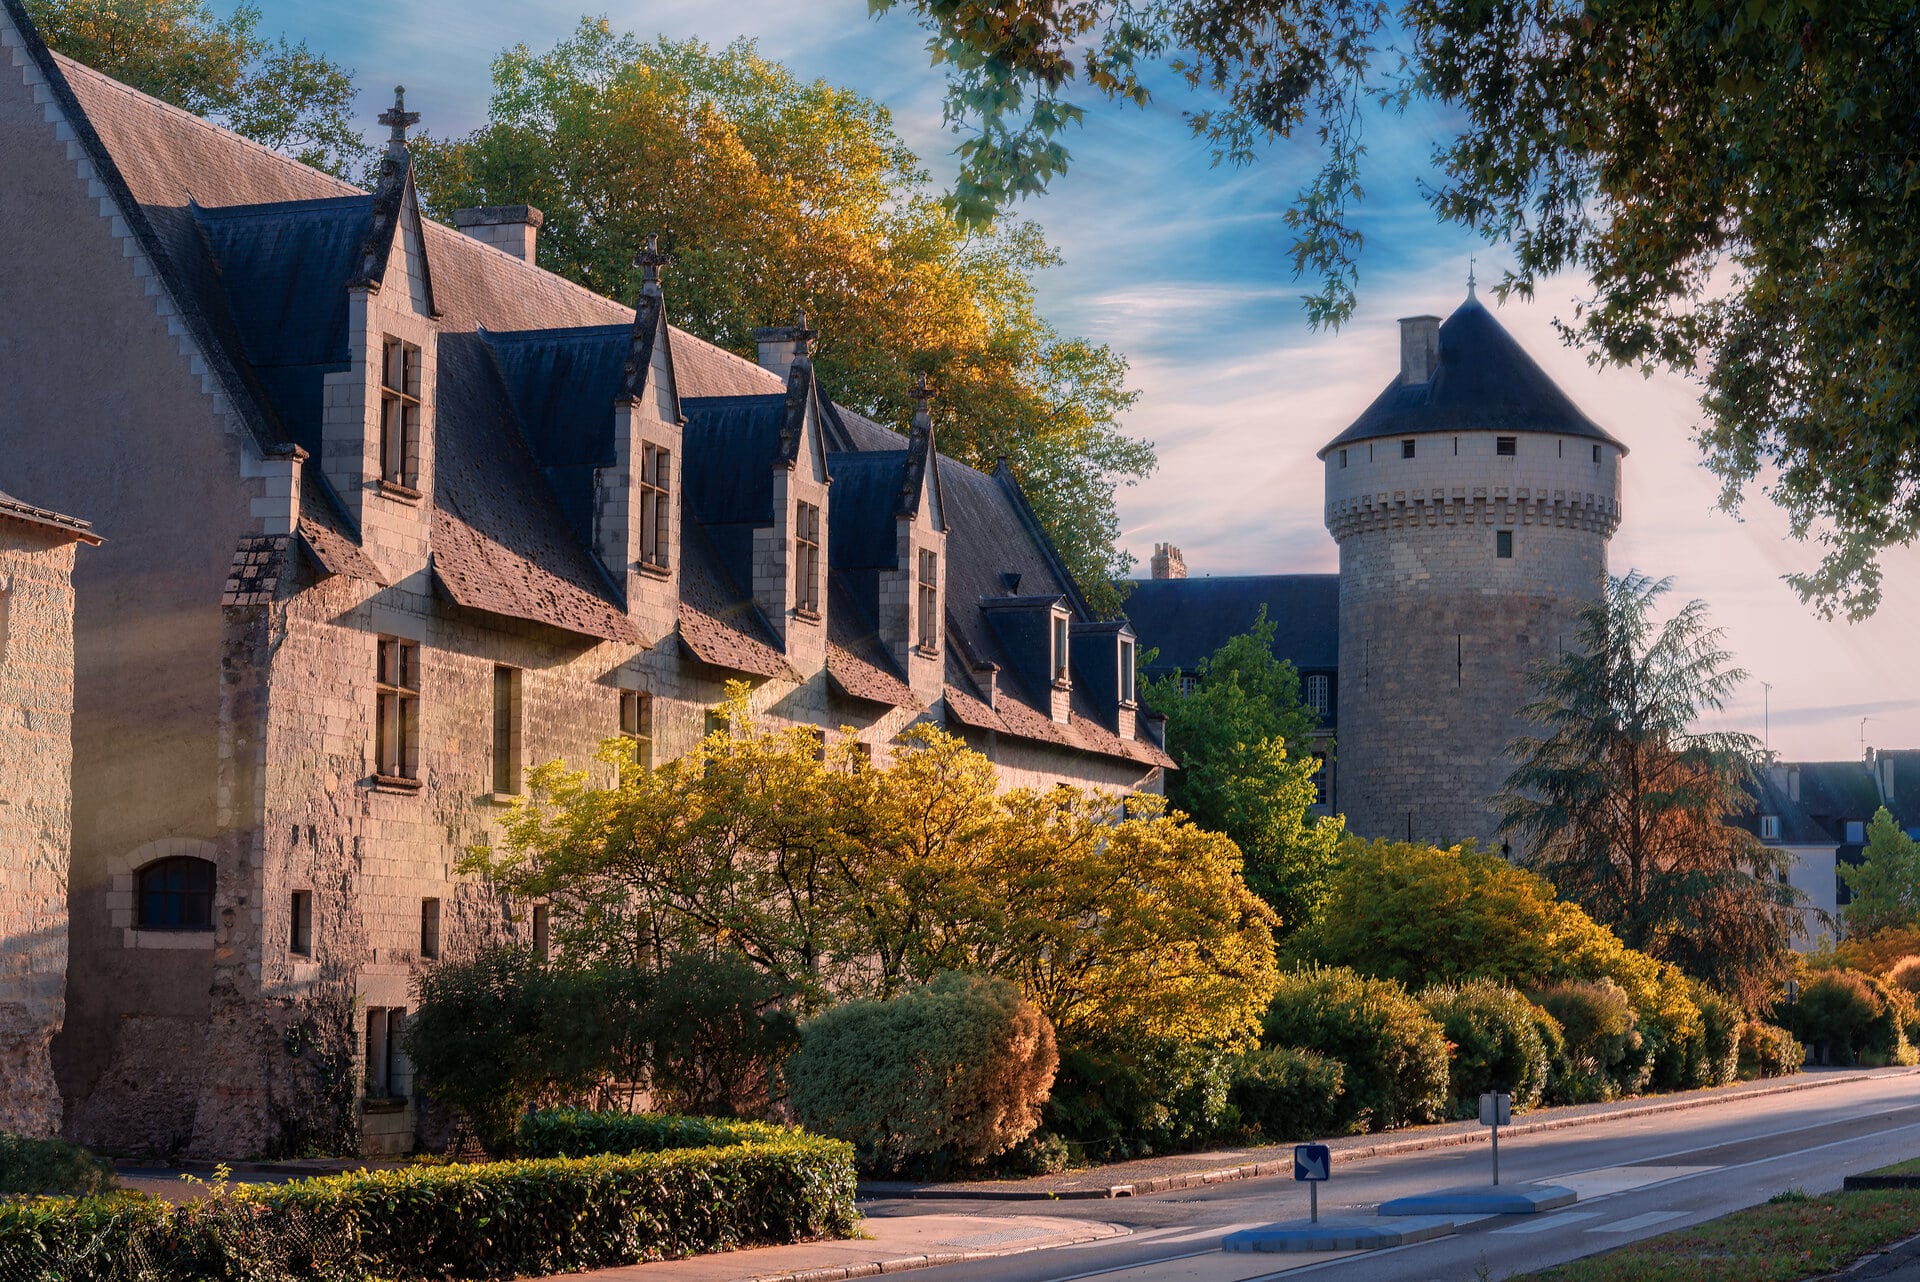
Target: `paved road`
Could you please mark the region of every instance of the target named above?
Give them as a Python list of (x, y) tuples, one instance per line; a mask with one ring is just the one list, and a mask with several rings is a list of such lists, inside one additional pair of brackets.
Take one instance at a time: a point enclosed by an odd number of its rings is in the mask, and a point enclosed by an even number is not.
[[(1455, 1282), (1503, 1278), (1707, 1220), (1794, 1188), (1816, 1193), (1837, 1189), (1845, 1176), (1920, 1154), (1920, 1074), (1894, 1071), (1818, 1089), (1608, 1122), (1502, 1142), (1502, 1180), (1564, 1183), (1581, 1193), (1576, 1206), (1538, 1217), (1494, 1217), (1463, 1225), (1453, 1237), (1387, 1251), (1299, 1256), (1228, 1254), (1218, 1251), (1219, 1236), (1234, 1229), (1305, 1216), (1306, 1192), (1288, 1180), (1261, 1179), (1134, 1199), (1032, 1204), (941, 1202), (939, 1211), (1006, 1215), (1030, 1204), (1032, 1213), (1118, 1222), (1134, 1229), (1132, 1237), (920, 1272), (925, 1282), (1054, 1282), (1099, 1276), (1104, 1282), (1244, 1282), (1280, 1276), (1326, 1282)], [(1336, 1164), (1333, 1180), (1322, 1187), (1321, 1216), (1365, 1216), (1387, 1198), (1488, 1180), (1488, 1150), (1478, 1145)], [(877, 1216), (925, 1213), (926, 1203), (877, 1202), (862, 1208)]]

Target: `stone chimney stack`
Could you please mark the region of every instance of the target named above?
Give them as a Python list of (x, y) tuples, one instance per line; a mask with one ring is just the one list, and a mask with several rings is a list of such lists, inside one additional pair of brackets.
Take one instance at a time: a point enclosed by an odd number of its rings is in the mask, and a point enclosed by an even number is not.
[(509, 205), (458, 209), (453, 212), (453, 223), (463, 233), (530, 263), (535, 261), (537, 231), (543, 225), (544, 217), (539, 209), (526, 205)]
[(1152, 580), (1184, 579), (1188, 577), (1181, 549), (1170, 543), (1156, 543), (1150, 562)]
[(1431, 314), (1400, 319), (1399, 323), (1401, 334), (1401, 385), (1423, 384), (1431, 380), (1437, 367), (1438, 357), (1438, 333), (1442, 319)]
[(789, 372), (797, 356), (810, 353), (811, 341), (817, 333), (807, 327), (806, 313), (800, 311), (793, 325), (756, 328), (754, 334), (758, 348), (758, 362), (760, 366), (784, 378)]

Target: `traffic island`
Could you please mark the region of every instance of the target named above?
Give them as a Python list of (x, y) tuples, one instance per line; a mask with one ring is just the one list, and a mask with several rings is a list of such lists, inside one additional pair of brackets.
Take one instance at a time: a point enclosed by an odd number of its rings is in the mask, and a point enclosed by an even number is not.
[(1400, 1246), (1453, 1234), (1456, 1223), (1448, 1216), (1414, 1216), (1385, 1225), (1376, 1220), (1293, 1220), (1233, 1233), (1222, 1238), (1222, 1249), (1231, 1252), (1293, 1252), (1371, 1250)]
[(1388, 1217), (1411, 1217), (1532, 1214), (1559, 1209), (1577, 1202), (1578, 1195), (1574, 1190), (1560, 1186), (1533, 1184), (1510, 1184), (1493, 1186), (1470, 1186), (1393, 1199), (1380, 1205), (1377, 1214)]

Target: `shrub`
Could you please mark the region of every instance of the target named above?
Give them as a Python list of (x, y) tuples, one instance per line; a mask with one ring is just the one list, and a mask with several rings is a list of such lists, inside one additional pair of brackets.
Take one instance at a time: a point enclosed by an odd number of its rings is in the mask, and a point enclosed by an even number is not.
[(1123, 1046), (1078, 1047), (1064, 1051), (1043, 1115), (1048, 1130), (1061, 1137), (1082, 1156), (1098, 1160), (1116, 1160), (1195, 1149), (1239, 1133), (1239, 1117), (1228, 1104), (1237, 1056), (1218, 1047), (1143, 1038)]
[(601, 1154), (624, 1154), (692, 1148), (725, 1147), (745, 1143), (778, 1140), (795, 1133), (794, 1129), (761, 1122), (667, 1115), (558, 1109), (532, 1113), (521, 1120), (516, 1135), (518, 1152), (529, 1158), (580, 1157)]
[(1035, 1130), (1058, 1063), (1051, 1024), (1004, 979), (948, 974), (891, 1001), (857, 1001), (824, 1011), (803, 1028), (801, 1049), (787, 1065), (795, 1112), (808, 1127), (852, 1142), (862, 1162), (874, 1171), (898, 1171), (911, 1162), (935, 1169), (948, 1160), (972, 1165), (997, 1156)]
[(1711, 1087), (1725, 1085), (1737, 1080), (1742, 1030), (1745, 1022), (1745, 1011), (1731, 999), (1702, 987), (1694, 999), (1702, 1018), (1700, 1037), (1689, 1042), (1686, 1085), (1692, 1087)]
[(657, 977), (641, 1023), (641, 1036), (651, 1047), (649, 1083), (657, 1105), (678, 1112), (732, 1116), (762, 1116), (781, 1093), (778, 1066), (799, 1044), (796, 1018), (776, 1005), (783, 995), (770, 978), (733, 953), (714, 957), (691, 954), (674, 959)]
[(1242, 1128), (1269, 1141), (1307, 1140), (1348, 1132), (1356, 1119), (1345, 1098), (1343, 1064), (1314, 1052), (1289, 1048), (1267, 1048), (1246, 1052), (1235, 1065), (1227, 1099)]
[(1895, 962), (1887, 971), (1885, 977), (1888, 984), (1911, 995), (1920, 996), (1920, 955), (1908, 955)]
[(1610, 980), (1557, 985), (1537, 991), (1531, 996), (1560, 1026), (1563, 1041), (1560, 1057), (1551, 1070), (1552, 1100), (1556, 1103), (1588, 1102), (1636, 1093), (1643, 1087), (1650, 1068), (1637, 1027), (1637, 1017), (1623, 990)]
[(1870, 1050), (1875, 1041), (1890, 1041), (1881, 1025), (1890, 1024), (1887, 1005), (1866, 976), (1850, 970), (1825, 970), (1812, 973), (1801, 986), (1798, 1001), (1775, 1010), (1783, 1024), (1811, 1048), (1817, 1060), (1845, 1065), (1855, 1063), (1861, 1052)]
[(1747, 1021), (1741, 1028), (1738, 1056), (1739, 1076), (1747, 1079), (1786, 1076), (1798, 1072), (1804, 1060), (1804, 1049), (1797, 1037), (1786, 1029), (1759, 1021)]
[(1265, 1019), (1265, 1045), (1303, 1047), (1339, 1060), (1345, 1068), (1344, 1085), (1361, 1126), (1375, 1131), (1438, 1119), (1445, 1114), (1448, 1085), (1447, 1041), (1439, 1024), (1396, 982), (1364, 978), (1348, 968), (1315, 968), (1284, 975)]
[(332, 1217), (318, 1218), (306, 1210), (261, 1204), (234, 1187), (219, 1183), (198, 1200), (178, 1207), (144, 1195), (125, 1193), (86, 1199), (46, 1198), (0, 1203), (0, 1277), (13, 1282), (279, 1282), (363, 1282), (368, 1276), (350, 1228)]
[(1439, 1022), (1453, 1048), (1449, 1067), (1448, 1112), (1457, 1119), (1477, 1116), (1479, 1094), (1490, 1091), (1509, 1093), (1515, 1110), (1537, 1106), (1545, 1090), (1550, 1063), (1537, 1008), (1521, 994), (1501, 984), (1478, 979), (1458, 986), (1435, 986), (1419, 994), (1420, 1003)]
[(0, 1195), (51, 1194), (96, 1195), (110, 1190), (115, 1182), (111, 1168), (81, 1148), (57, 1139), (32, 1138), (0, 1132)]

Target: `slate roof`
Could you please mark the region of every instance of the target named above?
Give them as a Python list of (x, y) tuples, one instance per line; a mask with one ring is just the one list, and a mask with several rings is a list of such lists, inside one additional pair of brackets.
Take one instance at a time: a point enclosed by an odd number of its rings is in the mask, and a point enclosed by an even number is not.
[(1124, 608), (1142, 649), (1159, 651), (1143, 672), (1156, 678), (1178, 671), (1192, 672), (1230, 639), (1249, 630), (1264, 604), (1275, 631), (1272, 653), (1301, 671), (1334, 672), (1338, 664), (1338, 574), (1289, 574), (1130, 581)]
[(26, 503), (4, 492), (0, 492), (0, 517), (53, 530), (66, 539), (97, 545), (104, 540), (93, 532), (90, 522)]
[(1357, 420), (1318, 452), (1323, 459), (1331, 449), (1358, 441), (1423, 434), (1487, 430), (1583, 437), (1605, 442), (1625, 452), (1625, 447), (1579, 409), (1499, 323), (1491, 312), (1470, 295), (1439, 328), (1439, 360), (1433, 378), (1424, 384), (1403, 385), (1397, 375)]

